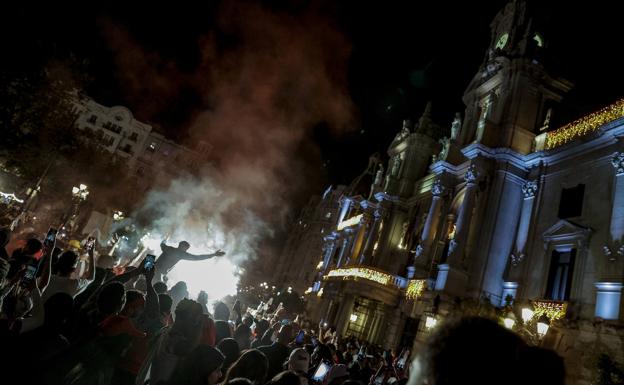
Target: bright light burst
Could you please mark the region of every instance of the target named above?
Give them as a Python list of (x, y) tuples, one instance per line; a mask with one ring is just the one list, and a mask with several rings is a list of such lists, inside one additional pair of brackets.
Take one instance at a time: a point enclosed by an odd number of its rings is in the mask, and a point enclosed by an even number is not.
[[(205, 291), (211, 301), (221, 299), (226, 296), (236, 294), (240, 269), (231, 261), (235, 256), (228, 252), (228, 247), (224, 245), (223, 237), (201, 243), (194, 234), (175, 234), (177, 238), (169, 238), (166, 242), (169, 246), (176, 247), (180, 241), (185, 240), (191, 243), (191, 248), (187, 251), (192, 254), (205, 254), (212, 253), (221, 248), (226, 252), (225, 256), (202, 261), (181, 261), (168, 273), (168, 287), (172, 286), (179, 281), (186, 281), (191, 300), (195, 299), (200, 291)], [(141, 240), (149, 252), (159, 256), (161, 252), (160, 244), (166, 237), (155, 234), (147, 233)]]

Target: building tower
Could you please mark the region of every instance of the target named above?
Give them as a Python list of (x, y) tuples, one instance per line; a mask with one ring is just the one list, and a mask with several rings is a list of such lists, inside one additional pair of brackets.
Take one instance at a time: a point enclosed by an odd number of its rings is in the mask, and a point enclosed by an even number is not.
[(491, 148), (507, 147), (521, 154), (528, 154), (532, 149), (533, 140), (538, 133), (548, 127), (552, 106), (561, 101), (563, 95), (571, 89), (572, 85), (565, 80), (551, 77), (543, 65), (547, 43), (538, 23), (532, 16), (526, 1), (515, 0), (508, 3), (496, 16), (491, 24), (491, 39), (483, 63), (465, 91), (463, 99), (466, 106), (464, 123), (460, 137), (460, 147), (474, 142), (481, 143)]

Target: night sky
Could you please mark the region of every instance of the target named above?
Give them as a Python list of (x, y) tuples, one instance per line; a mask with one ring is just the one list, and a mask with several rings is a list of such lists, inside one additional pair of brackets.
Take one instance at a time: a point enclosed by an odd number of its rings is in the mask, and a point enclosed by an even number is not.
[[(405, 118), (418, 119), (427, 100), (433, 101), (434, 119), (443, 126), (449, 126), (456, 111), (463, 111), (461, 95), (483, 59), (489, 40), (489, 23), (506, 1), (408, 1), (344, 2), (270, 1), (264, 6), (272, 12), (299, 15), (314, 7), (344, 34), (351, 45), (347, 76), (350, 95), (356, 107), (357, 120), (349, 133), (336, 137), (321, 123), (314, 129), (312, 138), (320, 147), (322, 175), (317, 186), (310, 186), (312, 191), (318, 191), (326, 183), (347, 183), (365, 167), (369, 155), (377, 150), (383, 154)], [(117, 67), (101, 25), (108, 23), (120, 26), (146, 51), (174, 64), (179, 72), (192, 72), (199, 62), (198, 39), (208, 33), (215, 34), (222, 50), (238, 42), (217, 27), (219, 2), (191, 2), (124, 4), (47, 2), (39, 4), (2, 5), (1, 18), (3, 57), (1, 67), (7, 73), (26, 73), (44, 65), (50, 58), (65, 58), (71, 53), (78, 61), (87, 60), (86, 71), (92, 80), (86, 92), (103, 105), (124, 105), (137, 112), (125, 91), (125, 86), (116, 75)], [(624, 81), (618, 56), (623, 35), (614, 1), (540, 3), (539, 15), (547, 29), (544, 33), (553, 60), (553, 70), (577, 85), (553, 117), (556, 126), (624, 96)], [(172, 138), (183, 141), (187, 138), (186, 129), (192, 116), (201, 106), (202, 100), (192, 88), (181, 86), (168, 101), (169, 107), (149, 116), (136, 116), (139, 120), (151, 122)]]

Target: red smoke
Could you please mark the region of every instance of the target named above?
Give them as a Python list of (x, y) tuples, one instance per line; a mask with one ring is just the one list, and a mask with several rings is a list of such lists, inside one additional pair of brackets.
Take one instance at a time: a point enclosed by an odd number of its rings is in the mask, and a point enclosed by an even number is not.
[[(208, 172), (208, 182), (218, 186), (233, 202), (219, 214), (223, 224), (234, 232), (246, 209), (270, 225), (280, 224), (294, 194), (298, 193), (312, 180), (318, 178), (319, 160), (318, 151), (309, 139), (312, 126), (325, 122), (337, 135), (349, 129), (353, 123), (353, 105), (348, 94), (346, 77), (350, 46), (347, 40), (318, 9), (309, 8), (298, 13), (269, 11), (260, 5), (243, 2), (225, 2), (220, 10), (215, 31), (200, 38), (197, 43), (201, 54), (200, 63), (192, 73), (181, 71), (172, 63), (153, 53), (147, 52), (123, 30), (109, 23), (103, 23), (105, 33), (116, 56), (120, 81), (125, 85), (137, 115), (149, 117), (168, 107), (172, 99), (178, 96), (181, 89), (191, 87), (201, 96), (204, 107), (191, 120), (189, 134), (193, 141), (200, 139), (212, 144), (211, 160), (215, 167)], [(223, 35), (235, 43), (223, 44)], [(319, 193), (311, 190), (305, 194)]]

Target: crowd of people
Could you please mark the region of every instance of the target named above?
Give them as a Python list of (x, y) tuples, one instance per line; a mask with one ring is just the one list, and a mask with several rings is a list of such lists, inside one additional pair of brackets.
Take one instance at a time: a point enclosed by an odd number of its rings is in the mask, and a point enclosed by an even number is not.
[(564, 372), (561, 358), (548, 350), (527, 346), (519, 337), (489, 320), (478, 318), (463, 319), (439, 327), (422, 350), (410, 357), (410, 352), (387, 350), (349, 336), (341, 337), (328, 325), (312, 323), (279, 304), (268, 311), (257, 312), (246, 308), (238, 300), (230, 307), (220, 301), (209, 307), (207, 295), (203, 292), (195, 299), (191, 299), (183, 281), (170, 285), (156, 279), (158, 261), (119, 269), (110, 255), (98, 255), (91, 241), (62, 250), (49, 239), (28, 238), (12, 250), (5, 248), (11, 237), (10, 232), (4, 228), (0, 233), (0, 364), (0, 384), (133, 385), (382, 385), (532, 383), (563, 384)]

